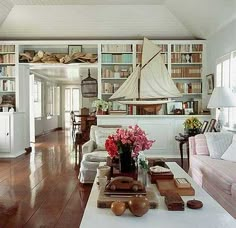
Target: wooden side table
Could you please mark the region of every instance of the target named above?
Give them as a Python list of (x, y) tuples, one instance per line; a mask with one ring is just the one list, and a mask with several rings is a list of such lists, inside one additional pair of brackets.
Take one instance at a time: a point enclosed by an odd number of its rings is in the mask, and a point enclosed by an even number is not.
[(185, 135), (181, 136), (175, 136), (175, 140), (179, 142), (179, 147), (181, 159), (181, 166), (183, 169), (183, 145), (186, 144), (187, 157), (188, 161), (188, 167), (189, 165), (189, 143), (188, 141), (189, 137), (188, 135)]

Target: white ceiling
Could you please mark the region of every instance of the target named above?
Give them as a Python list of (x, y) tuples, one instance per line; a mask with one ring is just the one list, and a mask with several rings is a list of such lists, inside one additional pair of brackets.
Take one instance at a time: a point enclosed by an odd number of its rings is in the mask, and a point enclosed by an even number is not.
[[(45, 79), (46, 78), (51, 81), (55, 81), (59, 83), (68, 84), (80, 84), (81, 80), (85, 79), (88, 75), (88, 68), (86, 67), (79, 68), (75, 63), (74, 67), (73, 64), (67, 65), (60, 65), (59, 67), (55, 65), (48, 67), (42, 64), (39, 66), (35, 67), (31, 67), (31, 73), (35, 74), (35, 76), (40, 77)], [(96, 78), (97, 78), (98, 72), (97, 73), (97, 68), (90, 67), (89, 70), (90, 68), (91, 77)]]
[[(135, 0), (0, 0), (0, 39), (21, 39), (25, 40), (30, 39), (128, 39), (141, 39), (145, 36), (152, 39), (207, 39), (236, 18), (236, 0)], [(61, 74), (65, 74), (64, 70), (60, 69)]]

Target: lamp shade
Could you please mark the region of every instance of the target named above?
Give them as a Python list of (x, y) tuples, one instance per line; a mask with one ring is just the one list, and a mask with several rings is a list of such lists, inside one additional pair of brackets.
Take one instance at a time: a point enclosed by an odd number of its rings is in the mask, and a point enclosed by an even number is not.
[(213, 92), (209, 101), (207, 108), (215, 108), (232, 107), (236, 107), (236, 97), (233, 93), (230, 88), (222, 87), (218, 87), (214, 88)]
[(97, 80), (91, 77), (90, 74), (90, 69), (88, 69), (88, 77), (83, 80), (82, 80), (81, 84), (82, 96), (85, 97), (89, 98), (92, 97), (97, 97), (98, 91), (98, 87)]

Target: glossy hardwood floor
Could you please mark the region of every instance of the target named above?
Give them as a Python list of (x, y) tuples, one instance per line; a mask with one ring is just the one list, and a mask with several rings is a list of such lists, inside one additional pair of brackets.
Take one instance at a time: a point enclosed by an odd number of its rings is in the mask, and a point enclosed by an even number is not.
[(7, 227), (11, 228), (20, 227), (66, 227), (70, 228), (79, 226), (88, 197), (91, 189), (91, 185), (81, 185), (78, 180), (78, 157), (75, 156), (73, 146), (72, 139), (69, 132), (57, 131), (42, 137), (38, 138), (37, 142), (31, 153), (27, 155), (23, 155), (15, 159), (0, 159), (0, 202), (4, 204), (7, 202), (13, 203), (18, 202), (18, 211), (13, 215), (2, 214), (0, 209), (0, 227)]
[[(7, 228), (24, 227), (32, 228), (37, 227), (44, 228), (53, 227), (70, 228), (79, 227), (83, 214), (91, 189), (91, 185), (83, 185), (78, 182), (78, 158), (75, 154), (71, 134), (67, 131), (57, 131), (38, 138), (33, 151), (29, 154), (20, 156), (15, 159), (0, 159), (0, 228), (7, 227)], [(1, 204), (9, 203), (13, 204), (16, 202), (18, 206), (17, 212), (12, 215), (1, 212)], [(176, 161), (180, 164), (180, 159), (168, 159), (168, 161)], [(187, 168), (186, 159), (184, 163), (186, 170)]]

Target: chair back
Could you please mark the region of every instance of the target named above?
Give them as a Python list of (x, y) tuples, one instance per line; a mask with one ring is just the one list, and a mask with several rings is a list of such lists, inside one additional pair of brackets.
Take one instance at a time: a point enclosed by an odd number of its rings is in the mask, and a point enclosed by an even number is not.
[(216, 119), (211, 119), (207, 129), (206, 132), (211, 132), (216, 131), (215, 127), (216, 121)]
[(83, 115), (89, 115), (89, 109), (85, 107), (83, 108), (81, 108), (81, 110), (80, 114)]
[(208, 125), (209, 122), (208, 121), (204, 121), (200, 130), (201, 135), (202, 134), (206, 132)]

